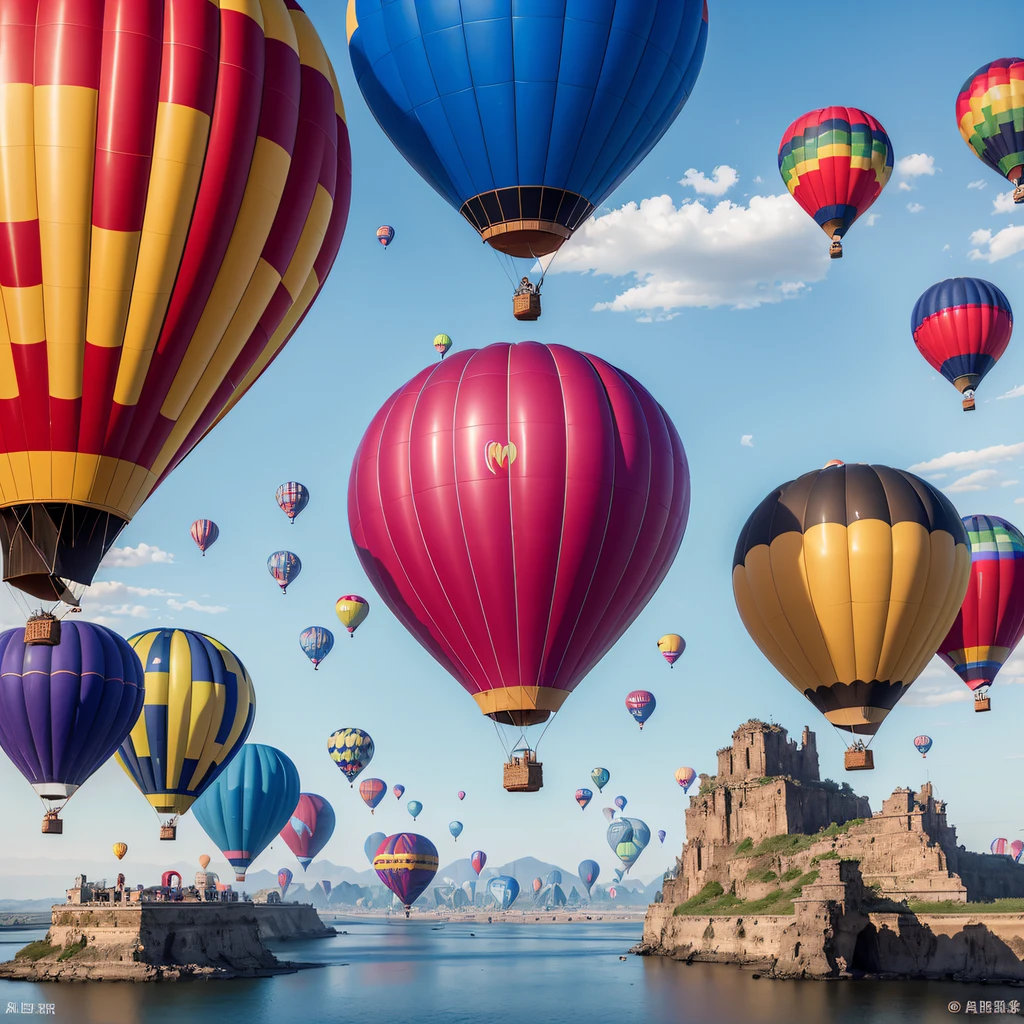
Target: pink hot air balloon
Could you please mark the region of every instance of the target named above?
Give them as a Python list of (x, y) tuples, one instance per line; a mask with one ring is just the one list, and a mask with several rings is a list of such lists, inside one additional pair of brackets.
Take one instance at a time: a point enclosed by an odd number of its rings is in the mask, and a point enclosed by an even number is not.
[(1009, 853), (1009, 848), (1010, 844), (1008, 840), (1004, 838), (995, 838), (990, 845), (990, 852), (997, 855), (1005, 855)]
[(459, 792), (458, 790), (457, 796), (460, 801), (463, 801), (466, 795), (465, 791), (460, 790)]
[(1024, 854), (1024, 841), (1019, 840), (1015, 840), (1010, 843), (1010, 854), (1014, 861), (1018, 863), (1021, 863), (1022, 854)]
[(360, 561), (377, 592), (421, 644), (473, 696), (484, 715), (517, 728), (544, 722), (609, 650), (651, 598), (671, 566), (686, 528), (690, 496), (688, 465), (682, 443), (666, 413), (637, 381), (600, 359), (562, 346), (523, 342), (460, 352), (426, 369), (392, 395), (370, 423), (354, 459), (349, 487), (349, 523)]

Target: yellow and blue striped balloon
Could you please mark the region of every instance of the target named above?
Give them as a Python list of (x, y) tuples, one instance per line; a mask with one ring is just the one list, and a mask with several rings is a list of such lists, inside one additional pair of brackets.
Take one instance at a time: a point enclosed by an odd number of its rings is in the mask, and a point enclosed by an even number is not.
[(240, 660), (219, 641), (192, 630), (166, 629), (142, 632), (128, 639), (145, 669), (146, 695), (142, 711), (130, 734), (114, 756), (158, 814), (182, 815), (216, 778), (239, 751), (252, 729), (255, 712), (255, 696), (252, 681)]

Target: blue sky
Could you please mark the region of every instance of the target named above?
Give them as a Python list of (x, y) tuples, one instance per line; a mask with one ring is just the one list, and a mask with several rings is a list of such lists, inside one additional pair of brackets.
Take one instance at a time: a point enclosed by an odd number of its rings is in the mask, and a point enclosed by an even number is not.
[[(1018, 836), (1024, 813), (1016, 780), (1023, 766), (1024, 657), (1008, 665), (993, 690), (994, 714), (973, 715), (967, 689), (936, 661), (890, 717), (874, 743), (877, 771), (845, 776), (840, 738), (756, 650), (735, 613), (730, 580), (732, 549), (745, 517), (773, 486), (835, 458), (912, 468), (945, 487), (960, 511), (1024, 520), (1024, 398), (1002, 397), (1024, 383), (1024, 339), (1017, 338), (978, 392), (978, 412), (964, 416), (957, 393), (916, 353), (908, 323), (915, 299), (932, 282), (955, 274), (986, 277), (1022, 309), (1023, 214), (1007, 207), (1000, 179), (971, 154), (957, 132), (952, 105), (962, 81), (982, 63), (1004, 55), (995, 27), (1006, 23), (1006, 5), (937, 3), (741, 5), (712, 2), (706, 63), (689, 104), (660, 144), (557, 261), (544, 289), (545, 316), (534, 326), (512, 320), (506, 274), (466, 224), (409, 168), (378, 129), (355, 86), (345, 47), (343, 5), (334, 0), (306, 0), (337, 69), (347, 108), (355, 168), (352, 214), (342, 252), (321, 298), (285, 352), (242, 403), (152, 497), (118, 543), (135, 551), (103, 569), (84, 609), (125, 634), (164, 624), (204, 630), (230, 646), (251, 670), (259, 703), (251, 740), (279, 746), (296, 761), (304, 788), (334, 803), (340, 823), (324, 857), (362, 869), (365, 835), (413, 827), (404, 802), (416, 797), (425, 807), (414, 828), (435, 840), (444, 862), (482, 847), (494, 864), (529, 854), (570, 867), (591, 856), (612, 873), (601, 808), (622, 793), (630, 813), (669, 833), (663, 851), (654, 843), (636, 865), (645, 879), (669, 864), (682, 843), (685, 799), (671, 776), (680, 764), (713, 772), (715, 752), (746, 717), (773, 718), (797, 736), (805, 723), (817, 732), (823, 775), (848, 780), (876, 806), (896, 786), (920, 784), (929, 772), (967, 848), (986, 849), (993, 835)], [(460, 349), (531, 338), (593, 351), (636, 376), (669, 411), (687, 447), (694, 491), (689, 527), (674, 568), (644, 613), (568, 702), (543, 741), (546, 787), (536, 795), (509, 795), (501, 789), (501, 748), (472, 699), (425, 654), (377, 599), (360, 569), (348, 535), (345, 499), (349, 466), (362, 431), (386, 396), (435, 358), (430, 339), (444, 330)], [(843, 261), (829, 264), (826, 238), (787, 196), (776, 166), (781, 133), (797, 115), (830, 102), (861, 106), (881, 119), (903, 164), (871, 211), (848, 234)], [(0, 857), (101, 858), (121, 839), (138, 861), (191, 859), (212, 846), (189, 815), (173, 852), (157, 841), (157, 818), (117, 765), (105, 765), (68, 805), (64, 837), (39, 836), (40, 803), (6, 759), (0, 759), (5, 818)], [(326, 736), (341, 725), (365, 728), (378, 746), (368, 773), (408, 788), (401, 804), (389, 795), (373, 817), (327, 757)], [(316, 674), (298, 648), (298, 632), (312, 623), (336, 630), (336, 648)], [(371, 616), (351, 642), (333, 616), (334, 599), (351, 591), (370, 598)], [(303, 573), (283, 598), (265, 568), (266, 556), (283, 546), (301, 555)], [(274, 490), (287, 478), (307, 483), (313, 500), (293, 527), (275, 505)], [(652, 689), (659, 708), (641, 735), (622, 704), (629, 689)], [(612, 770), (612, 782), (584, 813), (572, 799), (598, 763)], [(203, 560), (187, 534), (201, 515), (218, 521), (222, 537)], [(671, 672), (654, 646), (667, 630), (684, 634), (689, 649)], [(254, 867), (296, 867), (279, 841)], [(397, 239), (385, 253), (373, 237), (380, 223), (394, 224)], [(921, 731), (936, 741), (925, 763), (911, 745)], [(453, 817), (466, 825), (457, 845), (446, 830)], [(21, 617), (5, 596), (3, 620), (13, 626)]]

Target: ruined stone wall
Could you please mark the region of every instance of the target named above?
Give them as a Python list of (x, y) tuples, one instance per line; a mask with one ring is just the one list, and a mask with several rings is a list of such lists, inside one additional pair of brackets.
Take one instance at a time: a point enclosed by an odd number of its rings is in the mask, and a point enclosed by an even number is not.
[(1024, 863), (1015, 864), (1010, 857), (970, 852), (961, 848), (956, 851), (956, 870), (966, 886), (972, 902), (985, 902), (1000, 898), (1024, 898)]
[(731, 746), (718, 750), (718, 782), (729, 783), (770, 776), (785, 775), (801, 781), (819, 781), (815, 734), (804, 727), (800, 746), (788, 738), (787, 731), (780, 726), (750, 719), (733, 733)]

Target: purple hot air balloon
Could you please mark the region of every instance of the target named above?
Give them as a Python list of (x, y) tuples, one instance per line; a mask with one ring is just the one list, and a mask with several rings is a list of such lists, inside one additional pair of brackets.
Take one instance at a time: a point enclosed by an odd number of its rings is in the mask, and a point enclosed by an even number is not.
[(397, 800), (401, 798), (405, 791), (405, 787), (399, 784), (392, 787), (393, 794)]
[(387, 888), (402, 901), (408, 918), (411, 906), (424, 892), (436, 874), (439, 861), (437, 849), (431, 841), (423, 836), (411, 833), (400, 833), (388, 837), (380, 847), (373, 861), (374, 870)]
[(43, 832), (60, 833), (59, 809), (103, 762), (110, 758), (129, 733), (142, 709), (144, 698), (144, 672), (138, 656), (125, 639), (104, 626), (87, 622), (62, 622), (60, 643), (55, 646), (24, 644), (24, 629), (11, 629), (0, 634), (0, 746), (48, 807)]
[(615, 805), (620, 811), (624, 810), (628, 802), (624, 796), (620, 795), (615, 798), (614, 801)]
[(667, 834), (666, 830), (658, 830), (657, 835), (660, 843), (663, 844)]

